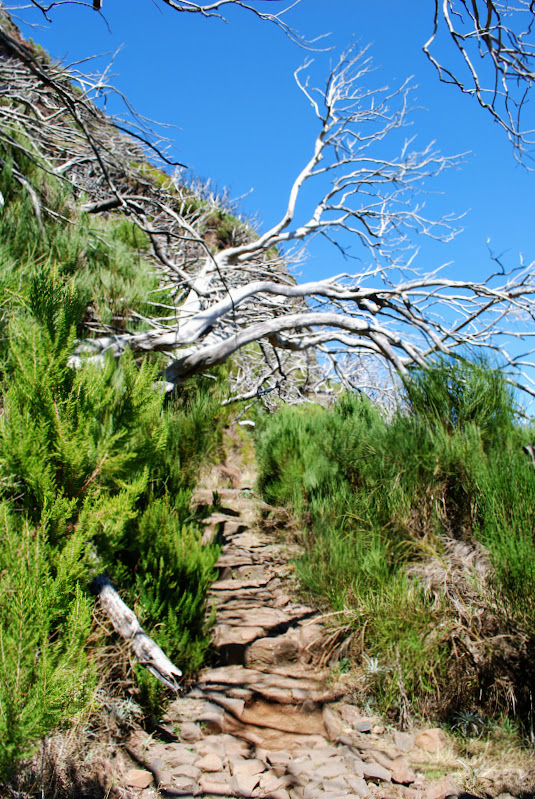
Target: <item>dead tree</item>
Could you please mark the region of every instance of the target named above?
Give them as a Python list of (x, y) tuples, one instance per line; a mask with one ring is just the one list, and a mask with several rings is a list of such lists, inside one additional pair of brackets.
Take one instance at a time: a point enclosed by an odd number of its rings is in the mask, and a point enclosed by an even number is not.
[[(250, 348), (254, 350), (257, 367), (243, 366), (234, 396), (245, 398), (280, 390), (287, 378), (299, 371), (303, 398), (311, 391), (332, 390), (333, 382), (358, 388), (363, 362), (369, 376), (371, 363), (402, 373), (412, 364), (424, 365), (436, 353), (451, 355), (467, 349), (496, 353), (511, 380), (534, 394), (532, 348), (520, 352), (519, 341), (532, 341), (535, 283), (532, 267), (522, 265), (507, 274), (501, 267), (483, 282), (455, 281), (440, 273), (418, 274), (413, 265), (415, 235), (424, 235), (447, 240), (455, 234), (455, 219), (432, 220), (425, 214), (422, 185), (460, 158), (440, 155), (431, 146), (418, 150), (402, 136), (409, 114), (410, 85), (392, 89), (371, 86), (370, 63), (365, 53), (351, 50), (339, 60), (322, 90), (308, 84), (305, 67), (296, 73), (297, 84), (317, 117), (318, 133), (309, 157), (294, 181), (283, 214), (273, 228), (260, 234), (238, 221), (219, 251), (205, 233), (214, 205), (208, 196), (202, 200), (179, 174), (156, 186), (143, 163), (151, 139), (141, 123), (126, 136), (124, 123), (106, 118), (92, 103), (92, 96), (111, 91), (105, 76), (93, 80), (83, 75), (67, 75), (62, 69), (38, 59), (14, 34), (2, 26), (0, 76), (4, 100), (0, 107), (0, 140), (70, 186), (76, 197), (84, 193), (83, 209), (89, 213), (124, 213), (148, 235), (163, 284), (172, 291), (173, 304), (148, 320), (151, 330), (118, 332), (96, 320), (72, 357), (73, 366), (82, 364), (85, 358), (99, 359), (110, 353), (118, 357), (127, 348), (139, 353), (160, 350), (170, 355), (163, 377), (168, 387)], [(363, 266), (357, 272), (300, 284), (286, 271), (294, 248), (319, 235), (352, 250)], [(30, 186), (15, 164), (13, 174), (30, 194), (37, 216), (50, 213), (38, 187)], [(317, 200), (307, 211), (303, 196), (304, 185), (316, 191)], [(24, 132), (23, 142), (9, 133), (16, 127)], [(83, 90), (73, 91), (73, 76)]]
[[(429, 0), (429, 9), (433, 16), (431, 36), (423, 45), (423, 50), (442, 82), (454, 85), (463, 93), (472, 96), (506, 132), (513, 145), (515, 154), (522, 161), (534, 143), (535, 125), (523, 120), (528, 112), (528, 100), (535, 81), (535, 7), (532, 0), (516, 0), (515, 4), (506, 0)], [(262, 21), (273, 25), (297, 45), (310, 50), (328, 49), (328, 32), (310, 39), (300, 34), (287, 21), (285, 14), (299, 4), (300, 0), (287, 5), (280, 0), (266, 0), (272, 4), (282, 6), (277, 13), (258, 6), (253, 0), (214, 0), (210, 2), (194, 2), (190, 0), (161, 0), (178, 13), (195, 14), (226, 21), (225, 14), (230, 8), (238, 8)], [(102, 0), (93, 0), (92, 4), (81, 0), (53, 0), (46, 2), (31, 0), (32, 5), (38, 8), (49, 22), (51, 11), (70, 2), (102, 12)], [(410, 8), (407, 6), (407, 24), (410, 24)], [(450, 42), (451, 50), (443, 45)]]

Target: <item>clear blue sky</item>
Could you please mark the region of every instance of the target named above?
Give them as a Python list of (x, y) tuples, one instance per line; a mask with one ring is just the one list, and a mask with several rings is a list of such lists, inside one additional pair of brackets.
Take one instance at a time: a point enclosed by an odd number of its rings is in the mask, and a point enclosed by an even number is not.
[[(275, 222), (284, 209), (290, 182), (310, 155), (316, 131), (314, 115), (294, 83), (293, 71), (307, 56), (277, 30), (242, 10), (230, 13), (228, 23), (175, 12), (156, 0), (102, 0), (111, 33), (97, 13), (79, 6), (64, 6), (53, 10), (53, 24), (46, 23), (36, 12), (27, 10), (20, 14), (40, 25), (32, 29), (23, 25), (24, 33), (40, 43), (55, 57), (69, 63), (96, 53), (109, 53), (124, 45), (114, 62), (115, 82), (142, 114), (179, 127), (171, 132), (178, 149), (178, 157), (200, 175), (229, 188), (234, 197), (251, 191), (241, 204), (245, 213), (257, 213), (265, 227)], [(432, 31), (432, 0), (303, 0), (286, 19), (308, 37), (331, 31), (329, 45), (342, 49), (355, 40), (372, 45), (371, 52), (382, 80), (393, 84), (414, 74), (418, 107), (411, 132), (421, 147), (434, 139), (445, 154), (472, 151), (465, 166), (442, 177), (433, 188), (442, 193), (429, 201), (439, 212), (468, 212), (463, 220), (464, 232), (451, 244), (438, 245), (421, 242), (420, 267), (425, 270), (453, 260), (446, 274), (479, 279), (491, 268), (485, 240), (513, 266), (522, 252), (527, 261), (535, 260), (535, 226), (533, 222), (533, 193), (535, 177), (517, 165), (505, 135), (472, 100), (459, 94), (454, 88), (441, 85), (420, 49)], [(303, 269), (303, 278), (319, 278), (353, 268), (325, 243), (317, 242), (311, 245), (310, 261)], [(336, 52), (315, 53), (314, 75), (326, 75)], [(279, 8), (280, 4), (264, 3), (264, 7)]]

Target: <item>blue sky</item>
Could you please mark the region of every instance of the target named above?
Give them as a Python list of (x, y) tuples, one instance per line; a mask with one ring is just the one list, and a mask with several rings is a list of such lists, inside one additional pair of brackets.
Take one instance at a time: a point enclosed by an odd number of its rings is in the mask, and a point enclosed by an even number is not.
[[(178, 158), (203, 177), (210, 178), (221, 187), (229, 187), (233, 196), (247, 195), (241, 203), (245, 214), (257, 214), (265, 227), (274, 223), (283, 212), (291, 181), (309, 157), (317, 129), (314, 115), (296, 86), (292, 73), (308, 55), (286, 39), (278, 30), (237, 9), (228, 15), (229, 23), (176, 12), (155, 0), (103, 0), (103, 7), (111, 32), (97, 13), (77, 5), (55, 8), (51, 25), (30, 9), (20, 13), (38, 27), (22, 26), (25, 34), (42, 44), (53, 56), (68, 63), (96, 53), (110, 53), (123, 46), (114, 61), (115, 83), (143, 115), (178, 126), (169, 132), (176, 144)], [(424, 270), (452, 261), (448, 276), (482, 278), (490, 268), (486, 241), (513, 266), (522, 252), (527, 262), (535, 259), (535, 226), (533, 222), (533, 184), (535, 177), (517, 165), (505, 135), (470, 98), (461, 96), (453, 87), (441, 85), (420, 49), (431, 33), (433, 4), (428, 0), (372, 0), (304, 0), (288, 14), (287, 21), (308, 37), (330, 32), (328, 43), (336, 50), (314, 54), (313, 74), (319, 79), (327, 74), (337, 52), (355, 41), (370, 45), (379, 81), (393, 85), (412, 75), (417, 86), (412, 130), (421, 148), (433, 139), (445, 154), (470, 152), (462, 169), (450, 171), (434, 184), (429, 204), (438, 213), (467, 213), (462, 222), (465, 231), (449, 244), (420, 243), (419, 265)], [(318, 241), (311, 244), (309, 261), (302, 269), (303, 279), (317, 278), (352, 269), (330, 245)], [(109, 58), (105, 57), (93, 66), (103, 66)]]

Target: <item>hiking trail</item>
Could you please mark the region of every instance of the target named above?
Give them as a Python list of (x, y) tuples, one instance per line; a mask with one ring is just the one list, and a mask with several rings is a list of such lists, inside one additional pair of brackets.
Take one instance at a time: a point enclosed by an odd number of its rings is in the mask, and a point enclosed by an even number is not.
[[(387, 732), (377, 719), (367, 717), (355, 703), (333, 684), (328, 663), (337, 642), (336, 633), (323, 624), (321, 613), (292, 597), (288, 552), (276, 539), (258, 526), (260, 504), (254, 493), (252, 480), (243, 479), (240, 487), (218, 489), (221, 508), (206, 520), (205, 540), (217, 536), (222, 545), (217, 581), (212, 585), (210, 599), (217, 611), (213, 634), (217, 666), (205, 669), (189, 692), (171, 703), (159, 728), (160, 737), (137, 731), (130, 738), (127, 749), (136, 764), (122, 780), (130, 795), (150, 799), (160, 796), (234, 797), (272, 799), (440, 799), (462, 793), (449, 776), (427, 781), (419, 767), (438, 758), (446, 744), (443, 732), (435, 728), (418, 733)], [(209, 488), (196, 490), (193, 503), (212, 506), (213, 490)]]

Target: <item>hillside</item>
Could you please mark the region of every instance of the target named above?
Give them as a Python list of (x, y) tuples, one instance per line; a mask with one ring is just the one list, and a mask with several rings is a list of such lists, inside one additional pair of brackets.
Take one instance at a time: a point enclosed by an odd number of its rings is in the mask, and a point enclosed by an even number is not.
[[(409, 298), (430, 287), (424, 278), (380, 289), (338, 279), (298, 285), (279, 249), (287, 228), (261, 233), (229, 201), (173, 164), (142, 118), (112, 119), (100, 109), (108, 87), (56, 65), (3, 14), (0, 18), (0, 252), (1, 258), (0, 415), (0, 790), (7, 796), (156, 796), (156, 789), (129, 784), (127, 775), (141, 764), (147, 781), (162, 782), (161, 795), (227, 795), (301, 799), (357, 795), (406, 799), (437, 799), (466, 789), (493, 796), (533, 793), (533, 626), (535, 474), (531, 460), (533, 427), (519, 419), (516, 394), (490, 358), (451, 357), (450, 332), (428, 322)], [(525, 270), (501, 288), (473, 288), (478, 303), (500, 316), (514, 294), (519, 318), (529, 306), (532, 276)], [(176, 700), (176, 673), (166, 681), (150, 656), (132, 654), (141, 638), (164, 653), (192, 693)], [(132, 625), (124, 640), (101, 592), (106, 577), (127, 606), (115, 604)], [(376, 322), (379, 313), (421, 330), (437, 348), (427, 348)], [(234, 747), (240, 768), (219, 756), (219, 768), (202, 768), (215, 734)], [(387, 413), (383, 404), (384, 364), (402, 374)], [(169, 755), (186, 758), (184, 777), (205, 777), (172, 787)], [(187, 707), (197, 712), (196, 700), (213, 703), (187, 742)], [(333, 341), (357, 347), (357, 356), (343, 360), (324, 347)], [(416, 740), (431, 729), (438, 756)], [(259, 481), (243, 479), (257, 454)], [(296, 734), (272, 744), (267, 729)], [(319, 766), (328, 785), (305, 773)], [(487, 340), (485, 322), (472, 341)], [(195, 743), (194, 762), (184, 751)], [(382, 357), (383, 373), (372, 370)]]
[[(213, 255), (233, 243), (252, 241), (258, 235), (206, 186), (178, 181), (163, 153), (152, 147), (142, 127), (127, 132), (93, 105), (91, 89), (81, 90), (75, 76), (54, 65), (38, 46), (25, 40), (3, 12), (0, 30), (0, 165), (0, 248), (2, 263), (0, 370), (2, 409), (0, 428), (0, 500), (4, 531), (0, 559), (0, 611), (2, 654), (0, 665), (0, 768), (3, 779), (14, 779), (39, 742), (70, 723), (121, 727), (121, 714), (154, 721), (164, 700), (165, 688), (147, 671), (137, 665), (128, 647), (122, 647), (106, 616), (94, 609), (95, 578), (106, 573), (147, 632), (189, 679), (205, 661), (212, 618), (205, 619), (206, 594), (220, 547), (202, 544), (202, 511), (190, 510), (190, 496), (201, 470), (211, 459), (224, 461), (223, 430), (230, 412), (221, 409), (237, 392), (254, 395), (275, 375), (269, 357), (266, 377), (263, 355), (257, 346), (231, 364), (170, 382), (165, 371), (172, 359), (166, 342), (143, 353), (153, 330), (172, 338), (177, 311), (198, 310), (202, 290), (189, 288), (200, 264), (213, 264)], [(205, 276), (216, 296), (248, 280), (248, 270), (241, 267)], [(318, 369), (313, 355), (299, 360), (299, 375), (276, 394), (295, 395)], [(270, 280), (293, 284), (275, 250), (261, 267)], [(206, 320), (192, 338), (218, 336), (217, 326)], [(137, 346), (122, 347), (123, 336), (137, 336)], [(248, 324), (246, 307), (240, 324)]]

